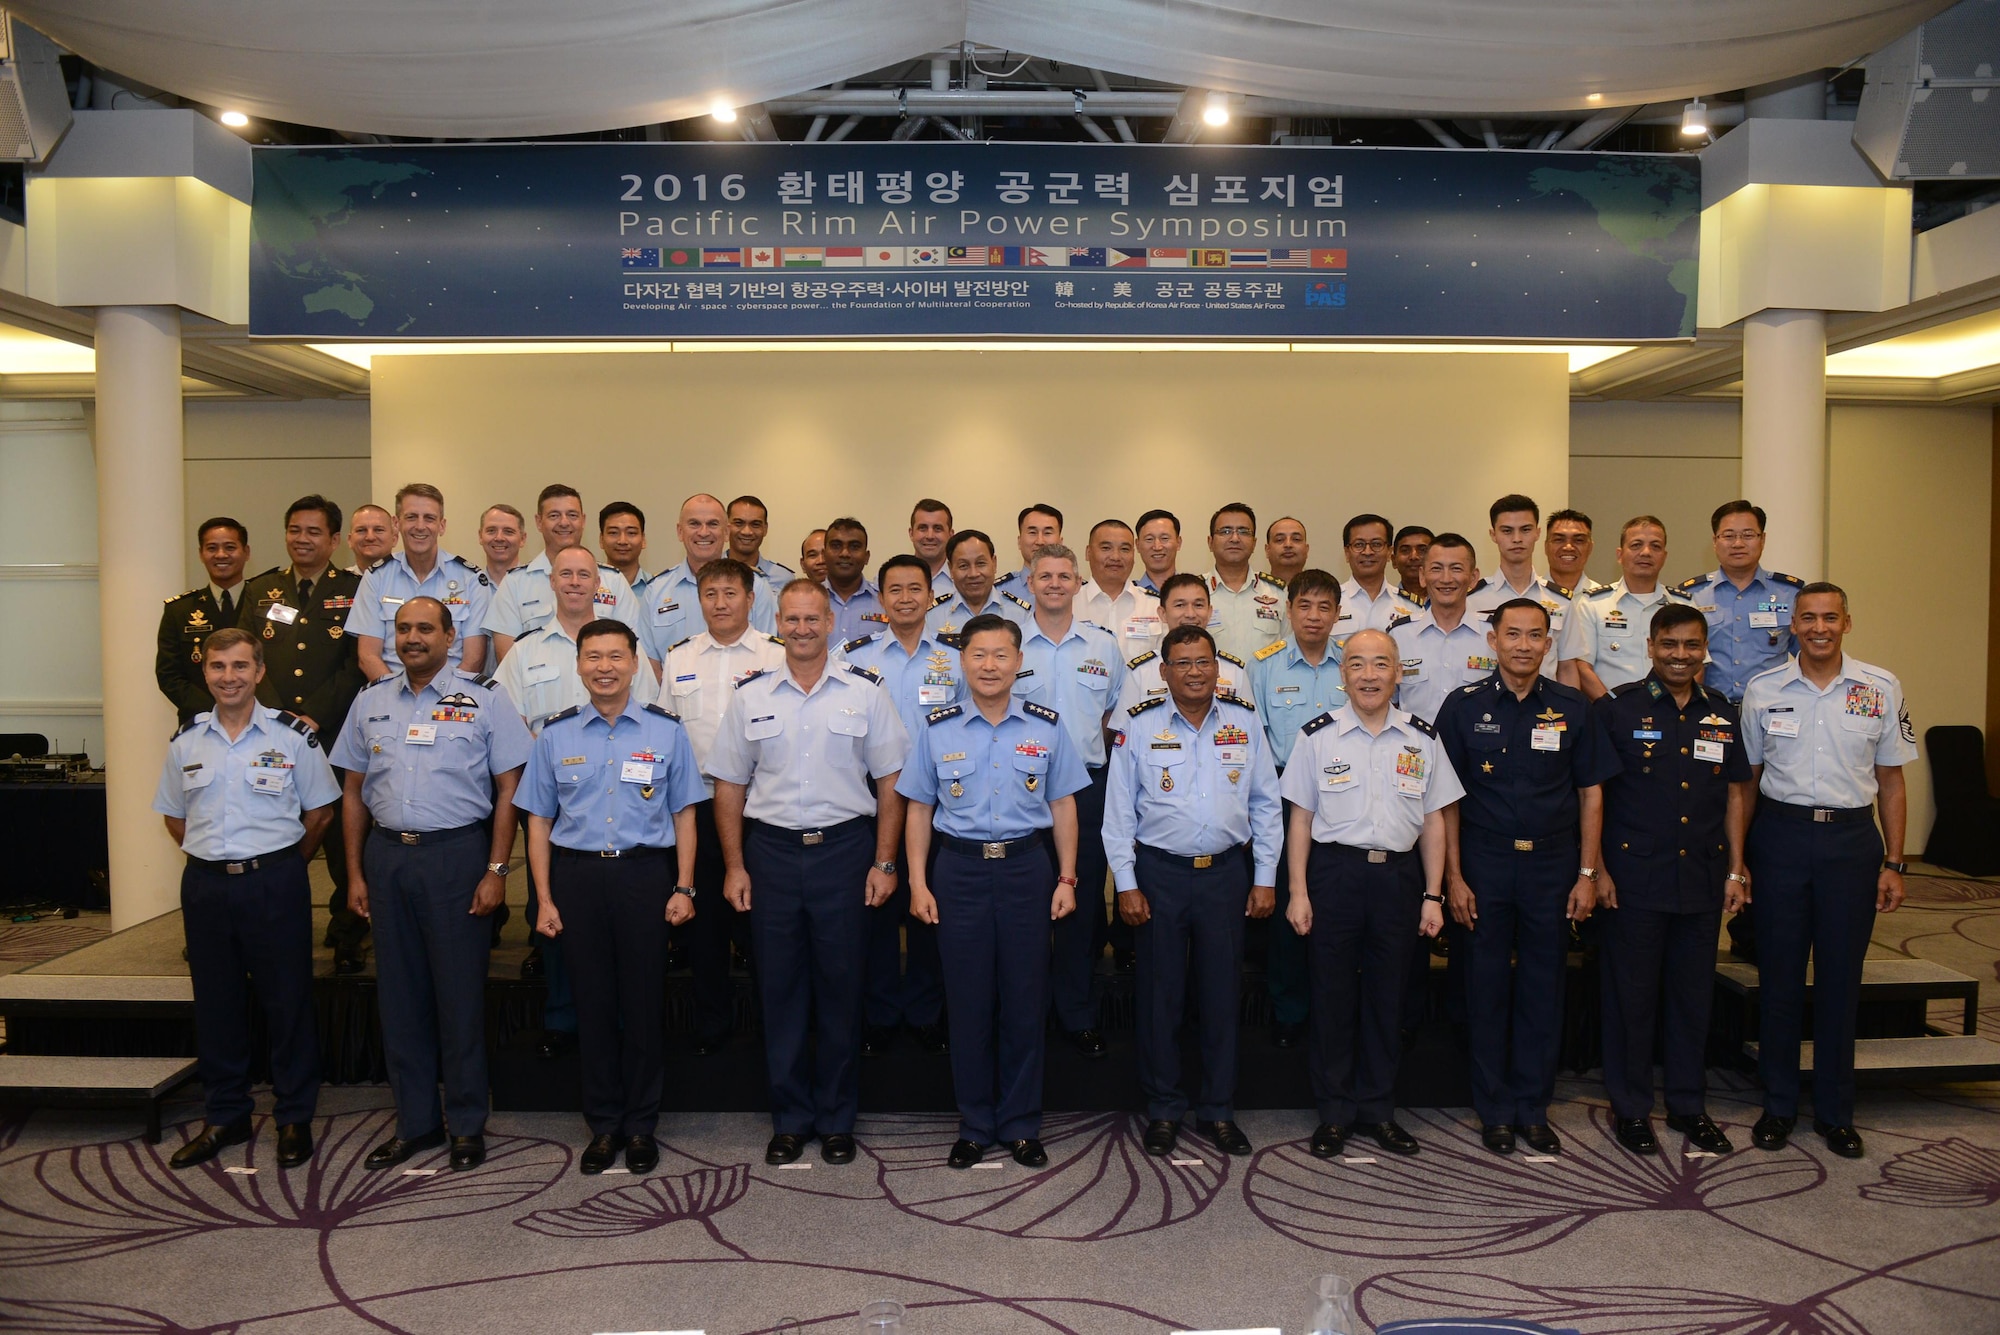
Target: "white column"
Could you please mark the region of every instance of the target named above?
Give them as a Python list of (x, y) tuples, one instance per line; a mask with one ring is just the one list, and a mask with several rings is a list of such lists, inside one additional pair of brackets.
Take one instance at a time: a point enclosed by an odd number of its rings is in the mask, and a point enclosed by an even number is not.
[(172, 306), (115, 306), (96, 309), (96, 448), (99, 519), (99, 581), (112, 929), (121, 930), (177, 908), (180, 857), (151, 804), (176, 712), (159, 691), (154, 674), (157, 629), (163, 604), (185, 589), (184, 481), (180, 311)]
[(1765, 566), (1811, 581), (1826, 576), (1828, 458), (1825, 391), (1825, 313), (1807, 310), (1766, 310), (1745, 318), (1743, 330), (1742, 493), (1768, 512)]

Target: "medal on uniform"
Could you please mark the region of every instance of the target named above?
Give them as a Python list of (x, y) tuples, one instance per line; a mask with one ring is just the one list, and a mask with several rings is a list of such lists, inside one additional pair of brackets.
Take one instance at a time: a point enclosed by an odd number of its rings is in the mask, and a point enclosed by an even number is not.
[(1161, 776), (1160, 788), (1162, 792), (1169, 792), (1173, 790), (1174, 785), (1171, 775), (1171, 771), (1163, 768)]
[(962, 783), (955, 778), (948, 791), (952, 797), (956, 798), (964, 796), (964, 789)]
[(275, 631), (274, 624), (267, 621), (262, 633), (264, 639), (270, 640), (275, 638)]
[(646, 800), (650, 800), (655, 790), (652, 785), (642, 786), (640, 792), (642, 799)]
[(1025, 786), (1028, 792), (1034, 792), (1038, 789), (1039, 781), (1039, 775), (1029, 774), (1025, 780)]
[(1228, 781), (1233, 785), (1239, 783), (1241, 770), (1231, 769), (1227, 775)]
[(342, 626), (336, 624), (328, 628), (328, 632), (331, 638), (337, 640), (343, 636), (344, 630)]

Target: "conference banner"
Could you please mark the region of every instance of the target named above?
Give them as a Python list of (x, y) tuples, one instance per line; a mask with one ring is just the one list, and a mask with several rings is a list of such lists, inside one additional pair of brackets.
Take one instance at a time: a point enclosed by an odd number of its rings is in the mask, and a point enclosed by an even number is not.
[(1054, 144), (555, 144), (260, 148), (255, 151), (250, 333), (303, 339), (734, 339), (1028, 336), (1120, 338), (1672, 340), (1694, 335), (1700, 188), (1698, 160), (1688, 156), (1348, 148)]

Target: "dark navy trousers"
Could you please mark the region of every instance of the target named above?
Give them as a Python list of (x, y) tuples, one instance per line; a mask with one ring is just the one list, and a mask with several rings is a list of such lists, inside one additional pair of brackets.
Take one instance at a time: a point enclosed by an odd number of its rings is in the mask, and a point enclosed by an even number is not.
[(1366, 853), (1316, 841), (1312, 846), (1305, 872), (1314, 921), (1308, 939), (1312, 987), (1311, 1078), (1320, 1122), (1339, 1127), (1392, 1120), (1394, 1088), (1401, 1056), (1401, 1027), (1407, 975), (1413, 960), (1410, 939), (1419, 938), (1423, 885), (1422, 863), (1415, 852), (1391, 854), (1387, 862), (1369, 863)]
[(1534, 852), (1518, 852), (1510, 839), (1467, 825), (1461, 831), (1462, 870), (1476, 898), (1477, 927), (1461, 935), (1466, 959), (1465, 985), (1474, 1107), (1485, 1126), (1546, 1124), (1559, 1058), (1568, 941), (1567, 900), (1581, 866), (1574, 834), (1538, 841)]
[(1105, 939), (1105, 886), (1109, 867), (1102, 836), (1102, 825), (1108, 778), (1108, 766), (1088, 769), (1090, 784), (1074, 794), (1079, 830), (1076, 860), (1076, 911), (1052, 925), (1052, 983), (1054, 1014), (1063, 1029), (1072, 1033), (1100, 1028), (1099, 1008), (1093, 989), (1096, 964)]
[[(1268, 932), (1265, 965), (1267, 994), (1271, 1002), (1273, 1022), (1281, 1024), (1303, 1024), (1309, 1020), (1311, 998), (1308, 940), (1292, 930), (1284, 915), (1289, 883), (1288, 846), (1282, 843), (1275, 878), (1276, 907), (1272, 916), (1249, 928)], [(1285, 805), (1285, 819), (1289, 819), (1289, 804)]]
[(579, 1028), (568, 961), (563, 940), (544, 936), (533, 930), (538, 917), (539, 894), (534, 879), (530, 876), (526, 911), (531, 931), (530, 944), (539, 949), (542, 957), (545, 989), (543, 1008), (543, 1026), (545, 1030), (574, 1034)]
[(262, 1007), (272, 1048), (271, 1061), (275, 1121), (281, 1126), (307, 1122), (313, 1115), (320, 1083), (320, 1058), (312, 996), (312, 905), (306, 863), (291, 849), (257, 858), (260, 867), (235, 875), (190, 861), (183, 870), (181, 896), (185, 941), (195, 1001), (196, 1043), (209, 1123), (220, 1126), (248, 1117), (253, 1109), (249, 1083), (252, 995)]
[(744, 857), (752, 885), (751, 924), (762, 1010), (774, 1133), (806, 1136), (852, 1133), (858, 1110), (858, 1061), (867, 934), (866, 878), (875, 856), (875, 819), (869, 816), (826, 829), (821, 844), (805, 845), (799, 833), (753, 822), (746, 825)]
[(917, 1029), (938, 1023), (944, 995), (936, 927), (909, 916), (910, 894), (906, 868), (899, 868), (897, 889), (884, 905), (867, 910), (868, 935), (864, 1011), (867, 1026), (887, 1029), (906, 1024)]
[(1714, 983), (1720, 911), (1668, 912), (1630, 906), (1597, 910), (1604, 1078), (1613, 1113), (1620, 1118), (1650, 1117), (1654, 1104), (1653, 1060), (1656, 1023), (1663, 1019), (1661, 1051), (1668, 1113), (1692, 1117), (1705, 1112), (1705, 1052)]
[(1800, 1059), (1808, 959), (1813, 967), (1814, 1113), (1818, 1121), (1851, 1127), (1854, 1116), (1854, 1050), (1862, 969), (1876, 914), (1876, 887), (1884, 846), (1872, 818), (1823, 825), (1792, 819), (1761, 804), (1745, 847), (1756, 900), (1757, 959), (1760, 971), (1760, 1076), (1765, 1087), (1765, 1111), (1781, 1116), (1797, 1116), (1801, 1083)]
[(680, 930), (687, 933), (689, 961), (693, 975), (697, 1038), (707, 1043), (720, 1044), (734, 1029), (734, 992), (730, 975), (731, 945), (750, 955), (750, 917), (734, 909), (722, 895), (725, 866), (714, 821), (713, 800), (696, 803), (695, 917)]
[(399, 1136), (408, 1140), (448, 1126), (452, 1135), (481, 1135), (490, 1105), (485, 1035), (485, 989), (492, 933), (490, 917), (474, 916), (469, 911), (490, 852), (490, 831), (475, 825), (411, 847), (377, 828), (370, 833), (362, 854), (375, 940), (379, 1005), (386, 1065), (397, 1108)]
[(593, 1135), (652, 1135), (657, 1125), (663, 1086), (666, 905), (678, 872), (673, 848), (639, 850), (617, 859), (557, 849), (550, 851), (551, 891), (562, 921), (573, 974), (584, 1119)]
[(1040, 1136), (1050, 971), (1048, 941), (1056, 871), (1047, 843), (1041, 841), (1002, 860), (937, 846), (929, 881), (938, 905), (937, 941), (944, 973), (954, 1091), (961, 1115), (959, 1137), (985, 1145)]
[(1137, 1066), (1149, 1120), (1180, 1121), (1191, 1105), (1183, 1089), (1179, 1033), (1192, 971), (1200, 1036), (1202, 1079), (1191, 1107), (1198, 1120), (1233, 1120), (1243, 946), (1251, 870), (1244, 850), (1217, 854), (1211, 867), (1196, 869), (1188, 862), (1142, 844), (1136, 846), (1136, 877), (1150, 909), (1149, 921), (1135, 929)]

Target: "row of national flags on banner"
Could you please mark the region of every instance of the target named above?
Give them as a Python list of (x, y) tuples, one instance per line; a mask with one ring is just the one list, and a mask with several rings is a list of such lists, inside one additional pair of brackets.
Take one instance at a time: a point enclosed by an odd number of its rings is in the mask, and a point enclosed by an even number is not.
[(1139, 248), (1083, 247), (878, 245), (834, 247), (621, 247), (621, 269), (628, 271), (715, 269), (886, 268), (983, 268), (1228, 269), (1345, 271), (1349, 265), (1347, 249)]

